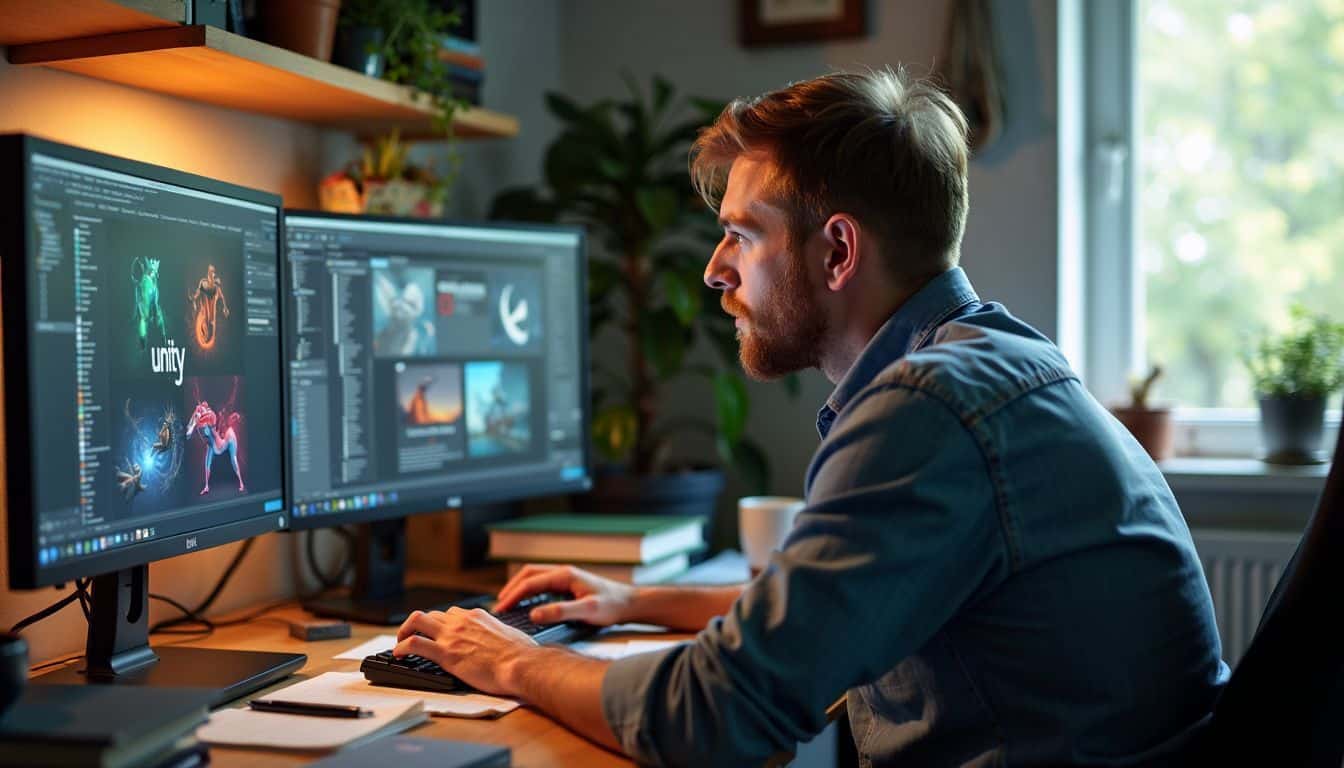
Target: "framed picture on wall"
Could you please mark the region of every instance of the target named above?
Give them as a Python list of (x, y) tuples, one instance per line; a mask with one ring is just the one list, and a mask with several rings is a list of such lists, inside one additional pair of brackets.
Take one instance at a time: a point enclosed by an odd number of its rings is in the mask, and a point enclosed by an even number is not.
[(861, 37), (866, 33), (865, 0), (739, 0), (740, 39), (742, 46), (751, 47)]

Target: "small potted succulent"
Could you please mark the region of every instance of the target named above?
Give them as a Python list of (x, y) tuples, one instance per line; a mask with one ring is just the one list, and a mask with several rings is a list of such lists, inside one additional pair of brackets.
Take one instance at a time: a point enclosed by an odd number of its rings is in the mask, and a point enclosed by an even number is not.
[(1334, 322), (1324, 315), (1312, 314), (1300, 306), (1294, 306), (1289, 330), (1280, 335), (1269, 335), (1261, 339), (1245, 357), (1259, 403), (1264, 460), (1271, 463), (1294, 465), (1322, 463), (1329, 459), (1321, 451), (1326, 399), (1344, 385), (1344, 324)]
[(1154, 407), (1150, 405), (1150, 397), (1155, 384), (1162, 374), (1161, 366), (1154, 365), (1145, 379), (1130, 381), (1130, 404), (1111, 408), (1112, 412), (1156, 462), (1171, 458), (1174, 442), (1174, 433), (1170, 407)]

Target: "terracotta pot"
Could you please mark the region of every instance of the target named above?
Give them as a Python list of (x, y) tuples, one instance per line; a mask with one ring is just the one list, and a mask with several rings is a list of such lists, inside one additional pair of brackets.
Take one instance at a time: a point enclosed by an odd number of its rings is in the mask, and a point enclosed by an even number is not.
[(1170, 408), (1146, 409), (1138, 409), (1130, 407), (1118, 407), (1112, 409), (1112, 413), (1128, 430), (1155, 461), (1162, 461), (1172, 456), (1174, 445), (1174, 429)]
[(258, 4), (265, 40), (270, 43), (322, 61), (330, 61), (332, 54), (333, 44), (340, 8), (340, 0), (265, 0)]

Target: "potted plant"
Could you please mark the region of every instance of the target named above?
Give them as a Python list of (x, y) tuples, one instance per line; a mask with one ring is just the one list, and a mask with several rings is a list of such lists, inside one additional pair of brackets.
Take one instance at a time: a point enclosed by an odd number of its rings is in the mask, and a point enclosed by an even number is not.
[(1294, 306), (1292, 312), (1290, 329), (1282, 335), (1264, 337), (1245, 357), (1250, 372), (1259, 404), (1265, 461), (1280, 464), (1305, 464), (1322, 463), (1327, 460), (1320, 450), (1326, 399), (1344, 385), (1344, 324), (1333, 322), (1325, 315), (1313, 315), (1300, 306)]
[[(584, 224), (590, 233), (589, 312), (592, 337), (616, 329), (625, 352), (622, 370), (594, 363), (594, 446), (607, 463), (586, 503), (592, 510), (657, 511), (711, 515), (724, 481), (721, 470), (689, 462), (677, 453), (678, 441), (691, 432), (713, 437), (721, 463), (734, 468), (754, 493), (768, 487), (768, 466), (764, 452), (744, 434), (749, 405), (747, 390), (739, 372), (733, 319), (718, 310), (718, 295), (702, 283), (702, 270), (721, 233), (692, 186), (685, 166), (689, 144), (723, 106), (700, 99), (679, 100), (668, 80), (655, 76), (648, 95), (627, 76), (630, 97), (581, 105), (556, 92), (546, 93), (547, 108), (564, 126), (545, 154), (543, 187), (506, 189), (493, 202), (491, 218)], [(682, 418), (661, 409), (664, 386), (696, 378), (713, 393), (713, 416)], [(701, 337), (712, 342), (722, 362), (718, 365), (688, 363), (688, 352)]]
[(1170, 407), (1150, 407), (1149, 400), (1155, 384), (1162, 374), (1162, 367), (1154, 365), (1145, 379), (1130, 381), (1130, 404), (1111, 408), (1112, 412), (1155, 461), (1163, 461), (1173, 455), (1174, 435)]
[(341, 31), (338, 64), (397, 83), (413, 87), (433, 102), (436, 109), (435, 126), (452, 142), (452, 116), (467, 105), (455, 96), (455, 87), (448, 68), (439, 57), (441, 42), (460, 24), (461, 16), (457, 10), (446, 10), (438, 0), (343, 0), (339, 26)]
[(446, 182), (430, 169), (407, 162), (407, 146), (401, 140), (398, 132), (394, 131), (364, 148), (360, 161), (325, 178), (319, 186), (319, 199), (324, 210), (346, 213), (362, 213), (429, 218), (441, 217), (447, 190)]

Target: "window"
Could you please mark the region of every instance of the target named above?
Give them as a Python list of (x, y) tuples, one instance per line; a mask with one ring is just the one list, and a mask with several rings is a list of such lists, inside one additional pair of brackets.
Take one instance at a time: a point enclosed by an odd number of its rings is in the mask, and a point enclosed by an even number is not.
[(1158, 396), (1179, 406), (1181, 448), (1188, 452), (1253, 454), (1257, 413), (1241, 353), (1264, 331), (1283, 330), (1294, 302), (1344, 321), (1344, 11), (1344, 0), (1126, 0), (1082, 5), (1082, 57), (1086, 73), (1087, 273), (1087, 373), (1094, 390), (1112, 400), (1122, 395), (1114, 384), (1156, 362), (1166, 371)]

